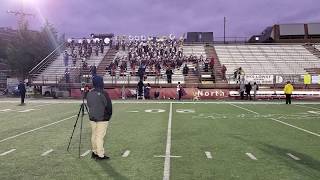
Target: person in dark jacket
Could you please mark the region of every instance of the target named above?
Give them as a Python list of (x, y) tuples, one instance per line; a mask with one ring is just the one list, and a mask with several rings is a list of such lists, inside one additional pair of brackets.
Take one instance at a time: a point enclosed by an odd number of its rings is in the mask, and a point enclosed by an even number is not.
[(91, 139), (92, 147), (92, 158), (98, 160), (102, 160), (109, 159), (109, 157), (105, 155), (105, 151), (103, 146), (104, 142), (104, 138), (106, 134), (107, 128), (112, 115), (112, 103), (110, 98), (107, 92), (104, 92), (104, 87), (103, 78), (99, 76), (94, 76), (92, 80), (94, 88), (87, 94), (87, 103), (89, 110), (89, 117), (92, 130), (92, 135)]
[(188, 75), (189, 69), (187, 65), (186, 63), (183, 69), (183, 75), (186, 76)]
[(252, 88), (251, 83), (250, 85), (250, 81), (249, 83), (245, 85), (245, 89), (247, 100), (250, 100), (248, 99), (252, 100), (250, 92), (251, 92)]
[(172, 82), (172, 78), (173, 70), (172, 72), (171, 68), (168, 68), (166, 71), (167, 78), (167, 82), (171, 84)]
[(26, 93), (26, 89), (25, 85), (23, 81), (20, 81), (19, 86), (18, 84), (18, 88), (20, 95), (21, 101), (21, 105), (22, 105), (26, 104), (24, 102)]

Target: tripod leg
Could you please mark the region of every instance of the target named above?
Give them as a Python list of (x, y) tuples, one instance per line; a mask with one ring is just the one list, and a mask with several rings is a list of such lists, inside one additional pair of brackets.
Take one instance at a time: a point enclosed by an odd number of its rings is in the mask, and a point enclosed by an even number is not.
[(69, 143), (68, 144), (67, 151), (69, 151), (70, 145), (74, 134), (77, 123), (80, 116), (81, 110), (82, 112), (83, 105), (81, 105), (81, 106), (77, 115), (77, 116), (74, 126), (72, 133), (70, 137)]
[(79, 149), (79, 159), (80, 157), (81, 152), (81, 148), (82, 134), (83, 124), (83, 120), (84, 114), (85, 104), (82, 104), (81, 107), (81, 115), (80, 130), (80, 134)]

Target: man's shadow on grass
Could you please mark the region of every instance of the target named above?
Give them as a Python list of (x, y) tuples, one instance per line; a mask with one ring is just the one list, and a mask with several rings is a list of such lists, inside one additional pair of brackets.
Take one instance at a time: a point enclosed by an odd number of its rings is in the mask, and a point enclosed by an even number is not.
[[(284, 163), (289, 167), (293, 169), (295, 169), (305, 176), (314, 179), (319, 179), (320, 177), (320, 161), (308, 155), (301, 152), (298, 152), (294, 150), (285, 148), (271, 144), (255, 141), (238, 136), (234, 136), (233, 138), (243, 141), (244, 144), (247, 144), (258, 149), (267, 154), (275, 157), (279, 160), (280, 160)], [(300, 160), (296, 160), (290, 159), (290, 157), (286, 154), (290, 153), (300, 158)]]

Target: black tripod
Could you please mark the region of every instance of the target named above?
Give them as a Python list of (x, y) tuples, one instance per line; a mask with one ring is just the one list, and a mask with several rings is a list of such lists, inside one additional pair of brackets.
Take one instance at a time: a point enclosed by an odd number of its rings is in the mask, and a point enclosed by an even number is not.
[(83, 118), (85, 114), (85, 109), (88, 115), (89, 113), (88, 108), (84, 101), (84, 97), (83, 96), (82, 103), (80, 106), (79, 112), (78, 112), (76, 120), (74, 126), (69, 142), (67, 149), (68, 153), (69, 151), (70, 146), (75, 130), (78, 123), (79, 118), (81, 119), (80, 122), (80, 135), (79, 148), (78, 146), (79, 152), (79, 157), (80, 159), (81, 148), (82, 136), (83, 122)]

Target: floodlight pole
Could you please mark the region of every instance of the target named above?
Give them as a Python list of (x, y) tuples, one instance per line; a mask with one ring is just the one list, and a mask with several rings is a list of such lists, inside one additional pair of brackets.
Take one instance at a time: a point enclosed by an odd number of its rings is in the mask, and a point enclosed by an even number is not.
[(225, 38), (226, 34), (226, 17), (224, 17), (224, 45), (226, 42), (226, 36)]
[(22, 0), (21, 3), (21, 5), (20, 10), (16, 11), (12, 11), (8, 10), (7, 11), (8, 14), (12, 14), (18, 17), (18, 25), (21, 30), (25, 24), (24, 24), (26, 20), (27, 15), (28, 16), (30, 16), (34, 17), (35, 15), (30, 13), (26, 13), (25, 10), (24, 5), (24, 1)]

